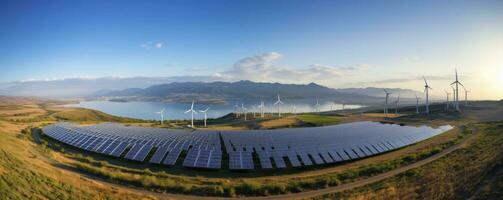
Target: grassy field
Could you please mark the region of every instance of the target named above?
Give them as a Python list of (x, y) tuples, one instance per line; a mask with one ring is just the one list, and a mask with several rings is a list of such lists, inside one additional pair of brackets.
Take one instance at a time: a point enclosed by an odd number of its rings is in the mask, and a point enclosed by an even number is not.
[(304, 114), (294, 117), (297, 119), (306, 123), (312, 124), (317, 126), (330, 125), (334, 125), (340, 123), (341, 123), (342, 120), (339, 117), (335, 116), (318, 115), (310, 114)]
[[(9, 120), (0, 120), (0, 135), (2, 139), (0, 141), (0, 199), (151, 199), (151, 197), (95, 183), (94, 181), (72, 174), (54, 167), (54, 163), (47, 159), (52, 153), (50, 150), (43, 147), (32, 142), (29, 130), (31, 126), (36, 126), (46, 122), (13, 122)], [(27, 107), (9, 106), (3, 105), (3, 109), (11, 109), (14, 107), (18, 109), (23, 109)]]
[[(360, 160), (334, 165), (326, 165), (309, 168), (265, 171), (260, 169), (242, 173), (225, 170), (213, 171), (187, 169), (180, 166), (170, 167), (128, 161), (81, 151), (43, 137), (43, 144), (36, 144), (32, 141), (29, 128), (64, 120), (85, 124), (111, 121), (142, 126), (161, 126), (155, 122), (121, 118), (86, 109), (60, 107), (61, 102), (41, 101), (31, 99), (20, 104), (6, 103), (0, 105), (0, 133), (4, 139), (0, 141), (0, 199), (24, 199), (29, 196), (38, 199), (150, 199), (154, 197), (94, 181), (96, 177), (110, 182), (137, 186), (155, 191), (196, 195), (221, 196), (263, 196), (306, 191), (329, 187), (362, 179), (412, 163), (437, 153), (463, 139), (466, 131), (463, 124), (472, 123), (479, 114), (475, 115), (471, 118), (454, 114), (435, 113), (430, 116), (401, 116), (385, 119), (377, 114), (370, 113), (338, 115), (316, 114), (288, 115), (283, 118), (268, 116), (264, 118), (250, 118), (246, 122), (231, 115), (220, 119), (210, 120), (210, 128), (257, 129), (265, 129), (327, 125), (365, 120), (380, 121), (384, 120), (411, 124), (427, 122), (431, 124), (455, 124), (461, 127), (422, 142), (388, 153)], [(381, 196), (389, 190), (394, 191), (406, 183), (390, 181), (381, 186), (373, 185), (346, 193), (325, 196), (329, 198), (336, 196), (346, 198), (375, 197), (400, 197), (400, 195), (390, 196)], [(450, 172), (447, 167), (434, 168), (443, 181), (452, 181)], [(501, 125), (478, 124), (481, 130), (482, 139)], [(489, 137), (479, 149), (488, 149), (489, 154), (495, 154), (490, 142), (502, 142), (496, 137)], [(172, 121), (163, 125), (165, 127), (184, 128), (188, 121)], [(425, 181), (410, 185), (415, 193), (428, 193), (420, 183), (429, 183)], [(487, 165), (482, 165), (463, 173), (486, 171)], [(426, 169), (420, 174), (413, 173), (411, 177), (420, 178), (427, 173)], [(493, 181), (485, 188), (498, 188), (497, 182)], [(482, 161), (487, 164), (495, 161), (492, 157)], [(466, 159), (460, 153), (457, 157), (463, 165), (462, 159)], [(485, 189), (480, 193), (489, 196), (495, 194), (488, 192), (484, 193)], [(406, 176), (399, 176), (396, 180), (402, 180)], [(471, 157), (470, 151), (464, 155)], [(12, 187), (19, 184), (23, 187)], [(452, 185), (453, 188), (462, 185)]]
[[(421, 167), (408, 171), (405, 173), (383, 181), (360, 188), (340, 193), (327, 195), (319, 198), (356, 199), (466, 199), (472, 196), (477, 188), (479, 183), (484, 180), (484, 175), (491, 170), (494, 166), (501, 167), (501, 164), (497, 165), (503, 158), (503, 122), (490, 122), (475, 124), (479, 131), (472, 143), (461, 149), (455, 151), (439, 160)], [(501, 187), (503, 183), (501, 179), (501, 173), (487, 188), (473, 197), (477, 199), (485, 199), (491, 197), (501, 198)]]

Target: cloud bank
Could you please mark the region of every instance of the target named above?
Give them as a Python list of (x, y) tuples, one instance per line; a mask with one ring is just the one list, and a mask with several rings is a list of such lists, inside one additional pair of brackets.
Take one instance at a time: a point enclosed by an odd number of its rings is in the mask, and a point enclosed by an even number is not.
[(314, 64), (301, 68), (297, 68), (289, 66), (283, 66), (275, 64), (275, 61), (279, 60), (283, 57), (280, 53), (274, 52), (262, 53), (264, 54), (244, 58), (238, 61), (228, 70), (217, 74), (222, 77), (229, 79), (240, 80), (248, 80), (266, 82), (298, 83), (301, 82), (325, 82), (340, 77), (353, 75), (358, 71), (366, 68), (368, 65), (361, 65), (345, 67), (340, 67), (318, 64)]

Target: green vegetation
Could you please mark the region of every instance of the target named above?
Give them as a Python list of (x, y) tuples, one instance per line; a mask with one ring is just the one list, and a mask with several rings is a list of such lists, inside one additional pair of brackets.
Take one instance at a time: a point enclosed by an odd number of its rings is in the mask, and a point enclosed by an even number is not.
[(99, 111), (87, 109), (79, 108), (75, 108), (73, 109), (65, 110), (52, 114), (51, 117), (53, 117), (58, 120), (72, 121), (81, 122), (102, 122), (104, 121), (109, 122), (130, 123), (141, 122), (145, 122), (145, 120), (143, 120), (128, 118), (121, 117), (110, 115)]
[[(334, 198), (339, 199), (343, 198), (374, 199), (465, 199), (471, 195), (477, 187), (477, 185), (491, 168), (503, 158), (503, 122), (493, 122), (491, 123), (477, 124), (479, 131), (470, 145), (465, 148), (459, 149), (436, 161), (415, 169), (410, 170), (400, 175), (387, 179), (383, 181), (352, 190), (334, 194), (326, 195), (319, 198)], [(487, 195), (494, 195), (499, 193), (495, 192)], [(493, 186), (499, 188), (498, 184)]]
[(304, 114), (296, 116), (297, 119), (306, 123), (307, 123), (319, 126), (326, 125), (332, 125), (340, 123), (341, 121), (338, 117), (334, 116), (323, 115), (307, 114)]
[(79, 154), (73, 155), (66, 155), (74, 158), (77, 162), (72, 162), (69, 166), (81, 172), (99, 177), (115, 183), (120, 183), (133, 185), (156, 191), (187, 194), (194, 194), (206, 196), (264, 196), (291, 193), (320, 189), (354, 181), (392, 170), (428, 157), (437, 153), (461, 140), (465, 134), (460, 134), (459, 137), (455, 137), (438, 145), (432, 146), (417, 152), (407, 154), (401, 157), (387, 161), (362, 166), (358, 168), (347, 170), (340, 172), (300, 178), (294, 178), (278, 180), (270, 179), (259, 179), (255, 180), (241, 179), (231, 181), (224, 179), (202, 179), (168, 174), (162, 171), (158, 172), (153, 172), (147, 168), (143, 170), (116, 166), (103, 161), (97, 161), (90, 157), (85, 157)]

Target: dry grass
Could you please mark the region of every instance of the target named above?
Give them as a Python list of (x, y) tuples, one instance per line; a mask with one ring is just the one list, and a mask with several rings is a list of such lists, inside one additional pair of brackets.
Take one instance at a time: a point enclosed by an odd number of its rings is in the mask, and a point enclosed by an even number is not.
[[(119, 189), (90, 180), (65, 170), (60, 169), (54, 166), (55, 163), (48, 159), (52, 153), (35, 144), (29, 140), (30, 134), (23, 135), (20, 131), (31, 126), (35, 126), (51, 121), (47, 121), (24, 123), (16, 123), (4, 120), (0, 120), (0, 135), (2, 139), (0, 141), (0, 199), (25, 199), (29, 198), (36, 199), (151, 199), (153, 198), (139, 194), (132, 193), (123, 189)], [(32, 113), (35, 109), (38, 113), (42, 106), (37, 104), (38, 102), (30, 99), (22, 102), (35, 103), (19, 107), (15, 112), (11, 110), (7, 113)], [(8, 102), (5, 100), (0, 102)], [(2, 109), (1, 113), (5, 113)]]

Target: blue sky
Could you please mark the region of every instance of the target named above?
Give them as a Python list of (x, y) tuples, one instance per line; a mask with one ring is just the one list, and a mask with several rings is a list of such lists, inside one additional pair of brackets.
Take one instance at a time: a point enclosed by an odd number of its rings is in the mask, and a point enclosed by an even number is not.
[(417, 78), (424, 75), (443, 88), (450, 80), (455, 67), (459, 69), (469, 86), (483, 88), (477, 95), (481, 98), (503, 98), (503, 66), (503, 1), (278, 1), (50, 1), (8, 1), (0, 0), (0, 82), (27, 80), (60, 79), (74, 77), (94, 78), (108, 76), (129, 77), (142, 76), (218, 76), (225, 80), (244, 79), (259, 81), (300, 82), (316, 82), (333, 87), (402, 87), (420, 90), (423, 83)]

